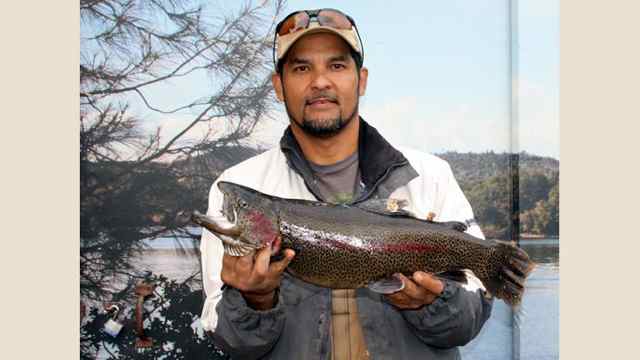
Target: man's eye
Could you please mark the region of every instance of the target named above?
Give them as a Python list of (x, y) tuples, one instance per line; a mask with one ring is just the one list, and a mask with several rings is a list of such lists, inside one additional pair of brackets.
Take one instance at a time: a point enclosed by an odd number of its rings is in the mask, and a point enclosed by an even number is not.
[(309, 70), (309, 67), (305, 65), (301, 65), (303, 66), (298, 66), (294, 67), (293, 71), (296, 72), (304, 72)]
[(331, 65), (331, 68), (335, 70), (340, 70), (345, 68), (345, 65), (341, 63), (335, 63)]

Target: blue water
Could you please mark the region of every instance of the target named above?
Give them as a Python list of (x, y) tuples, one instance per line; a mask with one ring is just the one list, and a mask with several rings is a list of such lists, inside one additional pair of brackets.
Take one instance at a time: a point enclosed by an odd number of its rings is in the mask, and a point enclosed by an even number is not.
[[(487, 322), (478, 336), (461, 350), (464, 359), (483, 360), (550, 360), (559, 359), (559, 239), (538, 239), (536, 240), (522, 240), (520, 244), (538, 265), (527, 280), (525, 293), (519, 314), (515, 317), (510, 307), (500, 300), (495, 300), (491, 318)], [(150, 248), (157, 249), (168, 249), (175, 248), (177, 244), (184, 248), (191, 248), (195, 244), (189, 239), (176, 239), (172, 237), (165, 237), (145, 241)], [(195, 228), (193, 232), (199, 231)]]
[(559, 258), (558, 254), (559, 244), (559, 239), (523, 240), (521, 245), (538, 265), (527, 280), (525, 293), (519, 313), (515, 317), (510, 307), (500, 300), (495, 301), (491, 317), (485, 325), (478, 337), (462, 349), (463, 359), (494, 360), (510, 360), (514, 359), (529, 360), (550, 360), (559, 358)]
[[(191, 248), (197, 248), (199, 245), (199, 240), (195, 242), (188, 238), (184, 238), (169, 236), (163, 236), (153, 239), (145, 239), (141, 241), (147, 249), (160, 250), (182, 248), (188, 249)], [(193, 226), (186, 229), (191, 233), (199, 235), (201, 234), (202, 228)]]

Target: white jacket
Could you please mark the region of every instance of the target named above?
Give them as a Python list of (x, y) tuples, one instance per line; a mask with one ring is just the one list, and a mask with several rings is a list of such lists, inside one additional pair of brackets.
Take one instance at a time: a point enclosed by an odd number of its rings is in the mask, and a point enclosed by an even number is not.
[[(406, 184), (393, 191), (390, 198), (409, 201), (407, 209), (419, 218), (426, 218), (430, 212), (435, 214), (434, 221), (457, 221), (469, 224), (467, 232), (475, 237), (484, 238), (481, 230), (475, 221), (471, 207), (455, 179), (449, 164), (436, 156), (405, 148), (396, 147), (407, 159), (418, 175)], [(285, 155), (280, 148), (276, 147), (230, 168), (223, 172), (211, 187), (209, 195), (208, 215), (221, 216), (222, 195), (217, 186), (218, 181), (227, 181), (246, 186), (270, 195), (286, 198), (317, 200), (307, 187), (302, 177), (288, 165)], [(220, 277), (223, 250), (222, 243), (210, 232), (203, 230), (200, 246), (202, 257), (202, 268), (203, 284), (206, 297), (201, 318), (203, 329), (213, 331), (218, 323), (215, 308), (221, 297), (223, 284)], [(484, 289), (480, 281), (469, 273), (468, 284), (464, 287), (470, 291), (480, 288)]]

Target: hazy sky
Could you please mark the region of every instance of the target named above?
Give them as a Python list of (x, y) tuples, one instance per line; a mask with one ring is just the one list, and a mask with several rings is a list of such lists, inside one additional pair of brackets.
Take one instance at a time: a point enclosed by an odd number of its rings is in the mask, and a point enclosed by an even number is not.
[[(290, 1), (284, 16), (293, 10), (332, 7), (343, 10), (355, 19), (365, 47), (365, 66), (369, 68), (369, 81), (366, 95), (361, 98), (361, 115), (393, 142), (430, 152), (455, 151), (521, 151), (559, 158), (558, 81), (558, 60), (559, 44), (557, 0), (518, 0), (519, 14), (518, 19), (519, 35), (517, 92), (520, 129), (518, 146), (511, 145), (509, 106), (511, 95), (509, 85), (509, 62), (508, 1), (487, 0), (483, 1), (454, 0), (402, 1), (402, 6), (394, 6), (394, 2), (381, 1)], [(161, 102), (171, 103), (192, 96), (189, 89), (202, 89), (212, 85), (202, 78), (190, 78), (177, 81), (170, 87), (151, 90)], [(275, 144), (288, 120), (280, 104), (277, 121), (268, 123), (257, 135), (269, 143)], [(149, 126), (162, 123), (167, 136), (193, 115), (185, 114), (149, 121)]]

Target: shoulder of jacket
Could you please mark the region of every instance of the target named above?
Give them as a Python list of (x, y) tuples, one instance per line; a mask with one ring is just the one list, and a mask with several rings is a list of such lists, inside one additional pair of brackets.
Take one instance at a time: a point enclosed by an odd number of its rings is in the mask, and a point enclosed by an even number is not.
[(279, 164), (286, 165), (286, 158), (279, 147), (276, 147), (269, 149), (262, 153), (247, 159), (224, 170), (218, 179), (222, 180), (226, 180), (244, 178), (248, 176), (252, 177), (263, 172), (265, 169), (269, 169)]
[(274, 185), (273, 182), (277, 182), (280, 177), (289, 173), (289, 169), (286, 158), (279, 147), (274, 147), (260, 154), (245, 160), (224, 170), (212, 185), (211, 191), (215, 191), (216, 184), (220, 181), (226, 181), (231, 182), (264, 192), (269, 193), (268, 189)]
[(407, 159), (412, 166), (421, 176), (430, 175), (443, 176), (451, 172), (451, 167), (447, 161), (435, 155), (407, 147), (396, 147)]

